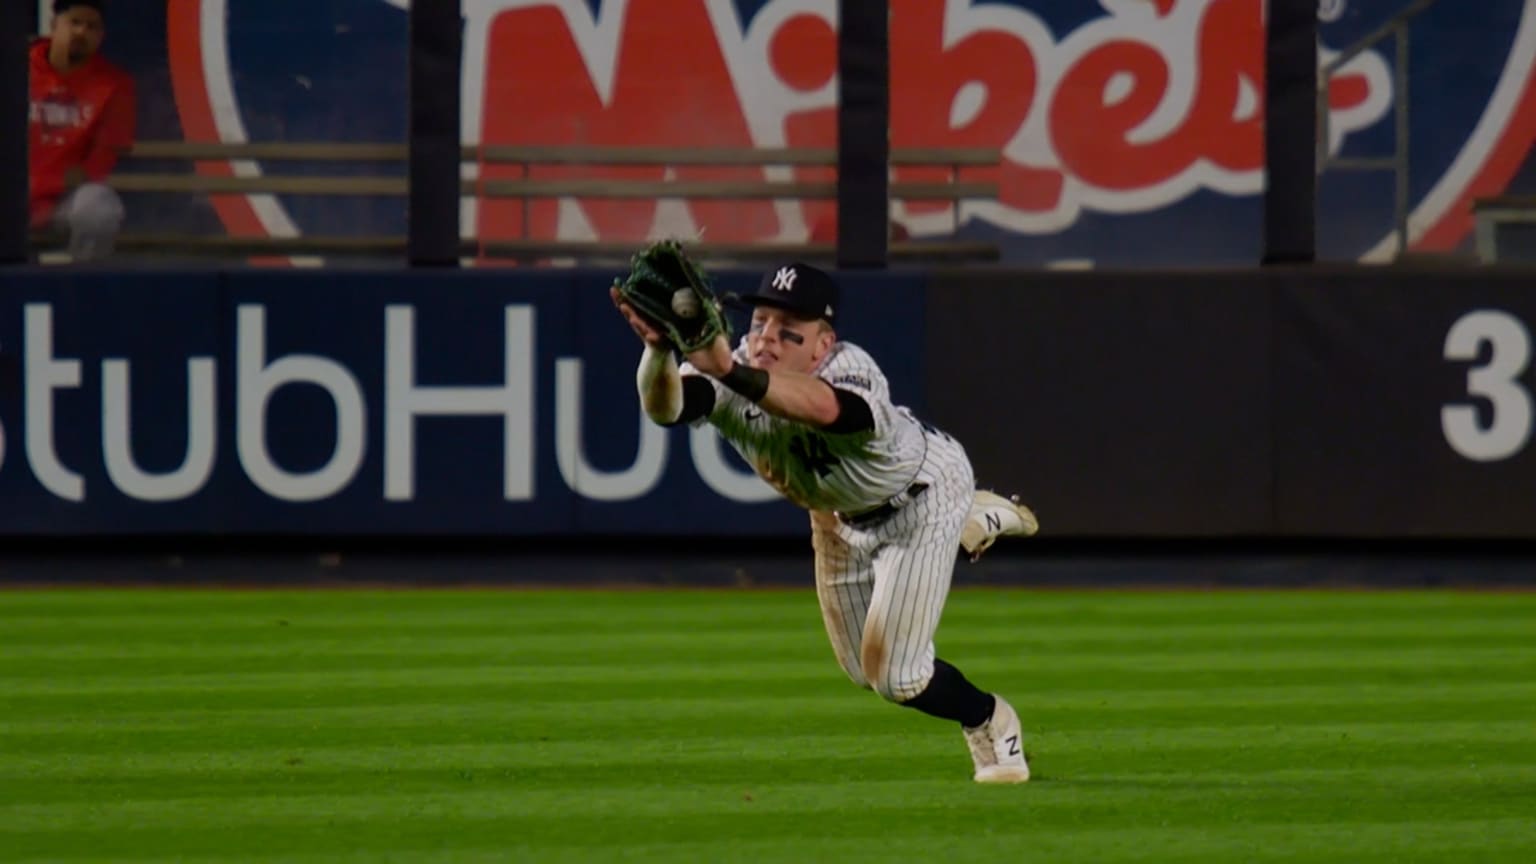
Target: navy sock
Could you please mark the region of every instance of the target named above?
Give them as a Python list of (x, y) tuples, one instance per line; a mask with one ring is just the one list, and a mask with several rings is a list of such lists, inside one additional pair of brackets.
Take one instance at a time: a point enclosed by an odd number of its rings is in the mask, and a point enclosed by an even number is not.
[(900, 704), (913, 708), (929, 715), (955, 721), (967, 727), (980, 726), (990, 718), (995, 706), (995, 697), (991, 694), (981, 690), (967, 680), (959, 670), (942, 660), (935, 658), (933, 675), (924, 691), (917, 696)]

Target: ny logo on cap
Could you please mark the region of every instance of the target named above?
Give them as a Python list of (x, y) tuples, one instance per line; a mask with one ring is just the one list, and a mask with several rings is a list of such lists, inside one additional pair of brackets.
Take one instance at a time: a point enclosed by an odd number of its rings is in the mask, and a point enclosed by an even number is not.
[(798, 274), (792, 267), (783, 267), (777, 271), (772, 284), (775, 289), (779, 291), (791, 291)]

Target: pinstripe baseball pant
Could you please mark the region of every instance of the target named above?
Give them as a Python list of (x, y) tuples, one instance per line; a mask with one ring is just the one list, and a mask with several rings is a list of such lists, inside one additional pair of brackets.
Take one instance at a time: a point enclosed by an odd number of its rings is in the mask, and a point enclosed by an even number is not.
[(935, 653), (933, 640), (949, 590), (961, 532), (974, 495), (974, 471), (961, 445), (942, 432), (929, 431), (927, 453), (915, 481), (928, 483), (926, 491), (885, 520), (863, 529), (847, 525), (830, 512), (811, 512), (817, 591), (826, 629), (839, 665), (856, 684), (874, 690), (889, 701), (904, 702), (923, 692), (933, 674)]

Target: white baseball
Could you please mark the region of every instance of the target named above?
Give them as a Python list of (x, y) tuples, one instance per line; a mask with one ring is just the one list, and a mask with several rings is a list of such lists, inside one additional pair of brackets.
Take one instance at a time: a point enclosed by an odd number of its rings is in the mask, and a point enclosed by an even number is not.
[(671, 300), (671, 308), (680, 318), (690, 319), (698, 315), (700, 311), (700, 305), (696, 294), (688, 288), (682, 288), (673, 293)]

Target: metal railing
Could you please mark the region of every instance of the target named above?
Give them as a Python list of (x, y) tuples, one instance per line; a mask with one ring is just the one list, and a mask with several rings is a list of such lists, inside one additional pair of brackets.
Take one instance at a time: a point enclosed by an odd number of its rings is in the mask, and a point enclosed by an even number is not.
[[(1360, 39), (1319, 69), (1317, 102), (1318, 120), (1317, 160), (1319, 174), (1329, 169), (1347, 171), (1393, 171), (1395, 176), (1394, 226), (1399, 257), (1409, 249), (1410, 187), (1409, 26), (1412, 20), (1440, 0), (1413, 0), (1384, 24)], [(1330, 154), (1330, 81), (1344, 65), (1388, 38), (1395, 40), (1395, 61), (1393, 73), (1393, 100), (1395, 146), (1393, 155), (1384, 157), (1333, 158)]]

